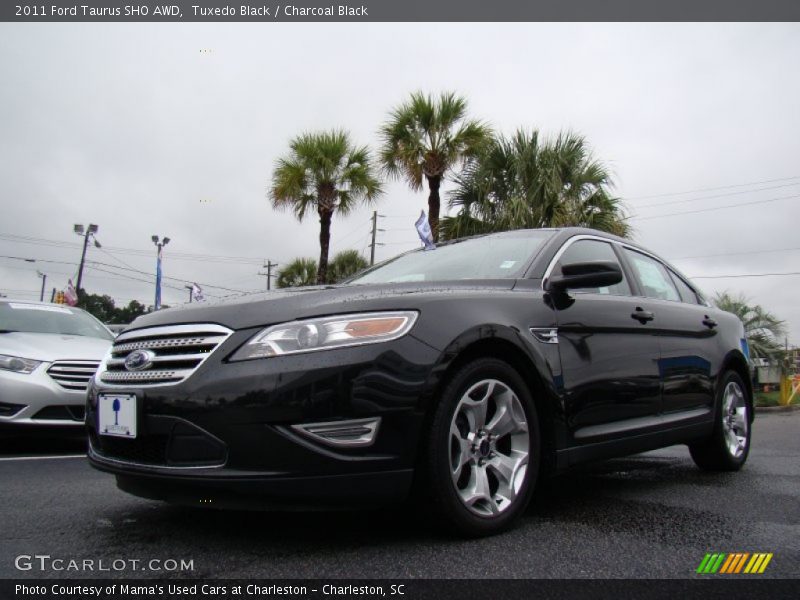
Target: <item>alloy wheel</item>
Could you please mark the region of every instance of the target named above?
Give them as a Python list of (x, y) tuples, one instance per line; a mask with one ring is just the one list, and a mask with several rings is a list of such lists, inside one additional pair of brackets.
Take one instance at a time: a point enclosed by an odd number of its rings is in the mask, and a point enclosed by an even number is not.
[(726, 446), (731, 456), (735, 458), (741, 457), (746, 447), (749, 425), (747, 418), (747, 412), (745, 396), (739, 384), (731, 380), (725, 388), (722, 407), (722, 423)]
[(452, 417), (450, 429), (449, 452), (452, 480), (461, 502), (472, 512), (483, 517), (495, 516), (507, 510), (521, 493), (530, 456), (530, 438), (527, 418), (520, 399), (508, 385), (496, 379), (484, 379), (469, 387), (460, 399)]

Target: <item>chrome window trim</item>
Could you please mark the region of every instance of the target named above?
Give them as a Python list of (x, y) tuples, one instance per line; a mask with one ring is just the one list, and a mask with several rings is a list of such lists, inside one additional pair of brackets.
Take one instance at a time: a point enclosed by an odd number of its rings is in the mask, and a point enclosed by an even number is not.
[[(675, 302), (695, 306), (705, 306), (709, 307), (710, 305), (703, 302), (703, 298), (695, 285), (686, 277), (664, 260), (657, 255), (640, 247), (624, 242), (600, 236), (587, 234), (578, 234), (565, 241), (550, 261), (542, 279), (541, 288), (545, 291), (546, 284), (556, 264), (568, 248), (572, 243), (582, 240), (592, 240), (605, 242), (613, 245), (615, 244), (623, 249), (634, 251), (645, 255), (661, 264), (668, 272), (672, 272), (683, 280), (695, 293), (698, 298), (698, 304), (692, 304), (684, 302), (681, 297), (676, 285), (672, 282), (679, 296), (679, 300), (675, 301), (634, 294), (632, 288), (630, 297), (641, 298), (645, 298), (649, 300), (659, 300), (669, 302)], [(619, 260), (621, 268), (622, 263)]]

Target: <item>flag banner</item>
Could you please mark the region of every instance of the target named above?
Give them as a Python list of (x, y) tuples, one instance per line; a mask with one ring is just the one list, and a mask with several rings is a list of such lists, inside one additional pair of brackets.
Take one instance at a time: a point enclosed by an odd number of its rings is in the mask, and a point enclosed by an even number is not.
[(192, 285), (192, 296), (194, 301), (199, 302), (204, 301), (204, 296), (201, 288), (198, 284), (194, 283)]
[(64, 293), (64, 302), (70, 306), (76, 306), (78, 302), (78, 296), (71, 279), (68, 280), (68, 285)]
[(161, 306), (161, 291), (162, 269), (162, 255), (161, 248), (159, 245), (157, 257), (156, 282), (155, 301), (154, 306), (154, 310), (159, 310)]
[(415, 227), (421, 240), (425, 246), (425, 250), (434, 250), (436, 247), (434, 243), (431, 229), (424, 210), (423, 209), (419, 218), (415, 223)]

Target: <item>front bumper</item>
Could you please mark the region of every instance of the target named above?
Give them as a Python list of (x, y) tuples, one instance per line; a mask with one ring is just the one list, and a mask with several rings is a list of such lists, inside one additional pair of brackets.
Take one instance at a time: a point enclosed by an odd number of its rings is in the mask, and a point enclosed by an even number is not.
[(62, 387), (48, 375), (47, 370), (52, 364), (43, 362), (30, 374), (17, 373), (0, 369), (0, 428), (7, 430), (26, 427), (44, 427), (51, 428), (62, 427), (75, 429), (83, 425), (86, 392), (69, 390)]
[[(439, 352), (410, 335), (387, 343), (240, 362), (227, 362), (229, 354), (255, 332), (237, 332), (187, 379), (177, 385), (121, 386), (104, 384), (96, 377), (89, 386), (86, 421), (90, 440), (89, 461), (95, 468), (116, 474), (119, 488), (137, 495), (190, 505), (239, 506), (270, 506), (290, 504), (336, 504), (342, 501), (379, 501), (403, 498), (410, 485), (425, 411), (422, 398)], [(380, 426), (372, 445), (335, 448), (298, 432), (292, 425), (380, 418)], [(104, 393), (137, 395), (137, 438), (132, 440), (99, 435), (97, 431), (97, 397)]]

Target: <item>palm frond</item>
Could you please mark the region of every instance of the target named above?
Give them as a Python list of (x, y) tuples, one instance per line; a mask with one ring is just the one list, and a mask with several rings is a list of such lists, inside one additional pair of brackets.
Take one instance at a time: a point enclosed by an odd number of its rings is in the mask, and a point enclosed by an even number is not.
[[(322, 214), (338, 213), (347, 216), (358, 204), (373, 202), (379, 198), (383, 192), (382, 182), (377, 175), (371, 154), (367, 146), (355, 146), (351, 141), (348, 132), (338, 130), (301, 134), (290, 141), (288, 155), (279, 159), (276, 163), (268, 193), (274, 207), (282, 209), (292, 209), (299, 220), (303, 219), (309, 210)], [(327, 258), (325, 254), (320, 258), (323, 267)]]
[(621, 200), (611, 195), (611, 177), (603, 165), (593, 157), (583, 137), (571, 132), (561, 132), (555, 138), (543, 140), (537, 131), (520, 129), (510, 137), (497, 137), (468, 161), (460, 176), (455, 179), (455, 188), (448, 197), (450, 206), (459, 209), (449, 231), (462, 230), (476, 228), (473, 218), (483, 222), (480, 227), (495, 231), (526, 228), (562, 226), (586, 226), (626, 236), (631, 232)]
[(296, 287), (312, 285), (316, 284), (317, 270), (317, 264), (315, 260), (311, 258), (296, 258), (279, 271), (276, 283), (279, 288)]

